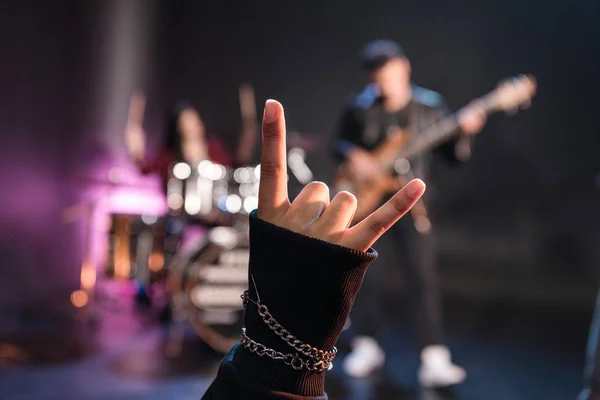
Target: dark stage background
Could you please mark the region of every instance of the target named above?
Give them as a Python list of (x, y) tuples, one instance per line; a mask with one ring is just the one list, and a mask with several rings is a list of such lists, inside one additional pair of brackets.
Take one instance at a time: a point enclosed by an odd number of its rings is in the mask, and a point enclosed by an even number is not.
[[(0, 42), (4, 52), (0, 80), (3, 94), (0, 121), (2, 140), (2, 261), (0, 265), (0, 306), (9, 307), (22, 302), (35, 303), (73, 290), (79, 279), (81, 225), (61, 223), (60, 211), (78, 199), (73, 176), (90, 174), (99, 163), (123, 162), (122, 129), (129, 95), (137, 86), (146, 88), (149, 98), (146, 126), (154, 144), (160, 140), (163, 108), (174, 99), (185, 95), (198, 106), (210, 130), (224, 136), (233, 147), (239, 125), (237, 87), (244, 80), (254, 83), (259, 104), (269, 96), (281, 100), (286, 107), (289, 129), (316, 135), (326, 142), (333, 132), (339, 110), (346, 97), (364, 83), (355, 57), (359, 48), (372, 38), (392, 38), (401, 42), (412, 61), (415, 82), (443, 93), (453, 109), (491, 89), (500, 78), (521, 72), (534, 73), (540, 85), (532, 109), (513, 118), (495, 115), (477, 141), (472, 162), (444, 174), (440, 190), (444, 257), (453, 260), (464, 281), (475, 278), (474, 285), (465, 285), (464, 291), (477, 291), (475, 286), (503, 280), (508, 283), (493, 293), (505, 296), (532, 294), (519, 288), (523, 282), (556, 282), (556, 294), (566, 298), (590, 299), (598, 276), (600, 232), (598, 130), (596, 115), (600, 60), (600, 5), (592, 0), (558, 2), (509, 0), (501, 2), (463, 1), (456, 3), (434, 0), (409, 3), (376, 0), (369, 2), (199, 2), (195, 1), (3, 2), (0, 6)], [(327, 180), (332, 166), (324, 149), (308, 159), (320, 179)], [(139, 35), (131, 38), (117, 27), (132, 24), (127, 18), (137, 20)], [(115, 60), (129, 42), (136, 51), (124, 65)], [(121, 67), (128, 72), (110, 75)]]
[(600, 260), (600, 133), (596, 119), (600, 89), (600, 3), (595, 0), (550, 1), (544, 0), (464, 1), (424, 0), (417, 2), (381, 1), (170, 1), (166, 0), (42, 1), (0, 2), (0, 139), (0, 231), (0, 339), (27, 328), (64, 302), (79, 284), (83, 239), (83, 222), (64, 223), (61, 211), (82, 199), (81, 176), (102, 176), (111, 165), (128, 166), (122, 136), (129, 97), (136, 88), (145, 88), (150, 99), (145, 124), (154, 148), (161, 140), (164, 109), (179, 96), (193, 100), (209, 127), (233, 148), (240, 124), (237, 90), (241, 82), (253, 83), (259, 106), (269, 97), (285, 104), (289, 129), (322, 138), (323, 148), (308, 157), (318, 179), (327, 180), (333, 167), (325, 146), (332, 135), (341, 106), (349, 94), (360, 89), (363, 81), (356, 54), (364, 43), (377, 37), (399, 40), (411, 59), (416, 83), (442, 93), (453, 110), (492, 89), (500, 78), (523, 72), (536, 75), (539, 87), (531, 109), (512, 118), (494, 116), (476, 141), (472, 161), (459, 168), (442, 171), (439, 188), (442, 267), (446, 292), (459, 298), (500, 300), (518, 304), (561, 305), (589, 311), (597, 288)]

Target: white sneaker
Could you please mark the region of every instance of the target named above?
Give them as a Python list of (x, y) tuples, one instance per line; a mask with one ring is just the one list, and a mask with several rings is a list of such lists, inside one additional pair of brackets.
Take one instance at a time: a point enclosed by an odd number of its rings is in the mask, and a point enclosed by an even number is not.
[(445, 346), (426, 346), (421, 353), (421, 365), (418, 372), (419, 383), (425, 388), (433, 388), (449, 386), (458, 384), (464, 381), (467, 375), (464, 369), (452, 363), (449, 349)]
[(359, 336), (352, 341), (352, 351), (347, 355), (343, 361), (342, 367), (346, 374), (354, 378), (363, 378), (368, 376), (383, 367), (385, 360), (385, 353), (373, 337)]

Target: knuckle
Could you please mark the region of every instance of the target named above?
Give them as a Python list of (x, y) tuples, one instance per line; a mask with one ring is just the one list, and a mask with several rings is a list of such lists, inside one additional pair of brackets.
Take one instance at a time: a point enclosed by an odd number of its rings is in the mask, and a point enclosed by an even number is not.
[(345, 204), (346, 205), (350, 205), (354, 204), (355, 205), (357, 204), (357, 200), (355, 195), (347, 191), (340, 191), (336, 196), (339, 200), (341, 202)]
[(266, 178), (272, 178), (279, 175), (280, 174), (282, 170), (282, 166), (278, 163), (273, 161), (265, 161), (261, 163), (260, 167), (260, 171), (261, 177)]
[(377, 236), (381, 235), (387, 231), (387, 226), (380, 221), (376, 220), (372, 221), (369, 225), (369, 231), (373, 234)]
[(329, 232), (324, 236), (323, 240), (324, 240), (331, 243), (337, 243), (339, 242), (343, 232), (341, 231), (332, 231), (334, 232)]
[(327, 193), (328, 195), (329, 191), (329, 188), (325, 183), (318, 181), (314, 181), (307, 184), (306, 189), (311, 191), (312, 192)]
[(276, 139), (280, 137), (280, 130), (277, 124), (275, 123), (264, 123), (262, 131), (264, 140), (265, 139)]
[(408, 209), (408, 205), (404, 198), (400, 196), (395, 196), (390, 200), (390, 204), (394, 207), (397, 212), (401, 213), (405, 213)]

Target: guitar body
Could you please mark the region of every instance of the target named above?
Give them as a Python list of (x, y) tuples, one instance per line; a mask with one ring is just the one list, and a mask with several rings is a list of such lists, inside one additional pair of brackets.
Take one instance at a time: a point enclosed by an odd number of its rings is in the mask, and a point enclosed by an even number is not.
[(361, 221), (373, 211), (378, 208), (384, 198), (388, 195), (396, 192), (402, 188), (401, 182), (395, 177), (388, 173), (383, 173), (378, 175), (372, 179), (367, 181), (359, 181), (353, 180), (351, 174), (348, 173), (348, 168), (340, 168), (335, 180), (334, 187), (338, 192), (344, 190), (354, 194), (358, 200), (357, 209), (353, 220), (353, 224)]
[(395, 160), (395, 157), (408, 140), (408, 132), (399, 130), (388, 137), (389, 138), (378, 147), (372, 151), (372, 155), (382, 167), (380, 172), (376, 174), (373, 178), (365, 181), (359, 180), (352, 174), (350, 169), (346, 163), (341, 164), (337, 170), (333, 186), (336, 191), (347, 191), (353, 193), (358, 200), (357, 209), (352, 223), (358, 223), (376, 209), (377, 209), (385, 197), (396, 192), (402, 188), (402, 182), (389, 171), (383, 168), (386, 165)]

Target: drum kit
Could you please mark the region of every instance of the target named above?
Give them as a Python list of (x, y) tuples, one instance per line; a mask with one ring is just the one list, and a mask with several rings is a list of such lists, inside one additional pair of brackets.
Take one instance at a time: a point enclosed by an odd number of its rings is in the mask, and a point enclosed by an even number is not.
[[(249, 215), (258, 205), (260, 165), (251, 165), (252, 153), (258, 134), (253, 88), (244, 84), (240, 89), (240, 103), (244, 127), (236, 159), (242, 167), (232, 168), (205, 160), (194, 166), (180, 161), (171, 166), (166, 191), (167, 214), (154, 213), (137, 215), (135, 211), (117, 211), (105, 208), (104, 213), (108, 215), (108, 229), (102, 230), (108, 237), (106, 275), (115, 278), (136, 280), (140, 288), (166, 287), (166, 301), (158, 296), (155, 304), (166, 303), (163, 315), (170, 317), (171, 326), (167, 343), (167, 354), (174, 356), (180, 354), (184, 330), (191, 324), (198, 336), (213, 349), (220, 352), (227, 352), (239, 338), (243, 321), (243, 309), (240, 296), (248, 285), (249, 237)], [(72, 305), (82, 308), (90, 304), (93, 298), (96, 279), (96, 264), (90, 256), (95, 217), (103, 199), (114, 195), (117, 190), (131, 186), (109, 174), (109, 181), (85, 180), (86, 185), (104, 188), (102, 194), (91, 201), (65, 209), (66, 221), (82, 216), (88, 219), (82, 270), (81, 289), (72, 293)], [(314, 177), (305, 161), (306, 153), (321, 147), (321, 142), (313, 136), (290, 132), (288, 136), (288, 166), (290, 190), (296, 192)], [(138, 105), (132, 100), (132, 113), (137, 123), (141, 124), (145, 100)], [(196, 227), (202, 232), (192, 241), (186, 235)], [(153, 289), (148, 291), (150, 296), (147, 300), (152, 300)]]
[[(171, 295), (171, 305), (173, 318), (170, 339), (167, 346), (168, 354), (175, 355), (179, 353), (185, 325), (188, 321), (201, 339), (216, 351), (227, 352), (238, 339), (243, 323), (243, 309), (240, 295), (248, 286), (248, 261), (249, 257), (248, 216), (258, 205), (258, 192), (260, 176), (260, 165), (242, 167), (233, 169), (204, 160), (194, 167), (183, 163), (174, 164), (167, 188), (167, 201), (170, 215), (178, 216), (191, 223), (195, 221), (210, 227), (206, 236), (199, 241), (183, 244), (168, 268), (168, 290)], [(304, 161), (305, 154), (303, 149), (297, 147), (289, 150), (290, 174), (298, 183), (304, 184), (312, 179), (312, 173)]]
[[(108, 239), (105, 243), (106, 258), (104, 271), (109, 280), (133, 280), (139, 288), (161, 287), (154, 303), (159, 306), (165, 305), (164, 314), (170, 316), (171, 326), (167, 343), (167, 354), (174, 356), (179, 355), (185, 328), (190, 324), (201, 339), (217, 352), (227, 352), (239, 338), (243, 321), (243, 309), (240, 297), (248, 285), (249, 235), (249, 214), (257, 208), (260, 177), (260, 165), (231, 168), (205, 160), (194, 166), (180, 162), (173, 165), (167, 183), (167, 211), (165, 215), (118, 210), (108, 207), (99, 207), (108, 214), (101, 230)], [(104, 187), (101, 195), (88, 202), (73, 206), (65, 211), (65, 221), (71, 221), (80, 217), (87, 217), (87, 236), (82, 269), (81, 289), (73, 292), (72, 301), (75, 307), (82, 308), (90, 305), (94, 297), (96, 278), (96, 263), (88, 253), (91, 247), (88, 243), (93, 236), (95, 216), (99, 214), (98, 205), (115, 196), (120, 189), (143, 189), (112, 179), (106, 181), (81, 177), (87, 186)], [(305, 162), (306, 150), (313, 150), (305, 137), (301, 140), (292, 139), (288, 155), (289, 180), (291, 191), (297, 190), (313, 179), (312, 172)], [(203, 233), (192, 240), (184, 240), (186, 231), (198, 226)], [(166, 302), (161, 296), (166, 285)], [(149, 289), (150, 301), (154, 297)]]

